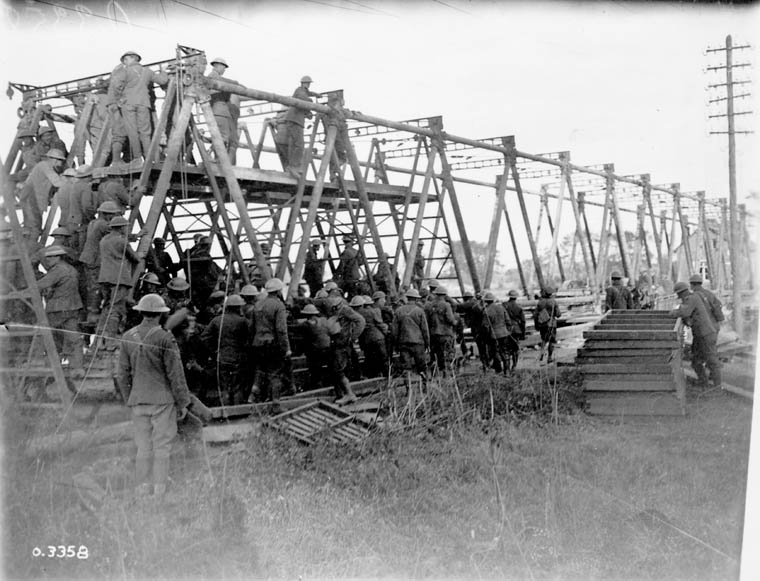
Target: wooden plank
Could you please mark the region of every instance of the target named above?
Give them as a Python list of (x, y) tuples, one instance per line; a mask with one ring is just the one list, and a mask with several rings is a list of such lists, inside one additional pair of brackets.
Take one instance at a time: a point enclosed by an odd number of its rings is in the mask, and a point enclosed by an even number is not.
[(628, 331), (598, 330), (594, 329), (583, 333), (584, 338), (592, 340), (646, 341), (675, 341), (677, 337), (675, 331), (648, 331), (640, 330)]
[(673, 325), (669, 323), (651, 322), (616, 321), (605, 321), (595, 326), (595, 330), (645, 330), (649, 329), (654, 330), (672, 330)]
[(602, 378), (596, 377), (592, 379), (584, 379), (584, 391), (610, 391), (627, 392), (650, 391), (676, 391), (676, 387), (673, 380), (667, 381), (650, 380), (628, 381), (622, 381), (606, 378)]
[(660, 365), (662, 366), (669, 365), (669, 356), (661, 354), (656, 356), (645, 356), (641, 357), (633, 355), (627, 356), (614, 355), (606, 356), (596, 356), (588, 354), (583, 354), (579, 352), (576, 357), (576, 363), (582, 371), (582, 366), (589, 365), (617, 365), (636, 366), (640, 369)]
[(685, 414), (680, 403), (673, 393), (644, 393), (642, 394), (601, 394), (587, 397), (588, 408), (587, 412), (593, 415), (636, 416), (640, 415), (647, 416), (680, 416)]
[(580, 358), (592, 358), (621, 357), (662, 358), (666, 360), (669, 358), (672, 350), (671, 348), (649, 349), (590, 349), (585, 346), (578, 350), (577, 355)]
[(610, 362), (611, 363), (593, 364), (594, 363), (578, 365), (577, 367), (583, 374), (587, 376), (595, 374), (619, 374), (623, 378), (638, 378), (643, 376), (660, 375), (669, 378), (671, 377), (671, 369), (668, 363), (657, 365), (658, 364), (644, 365), (637, 363), (630, 364)]
[(246, 438), (259, 432), (260, 426), (256, 423), (246, 420), (236, 422), (232, 422), (221, 424), (212, 424), (204, 426), (201, 433), (202, 440), (207, 443), (223, 443)]
[(677, 340), (644, 340), (640, 341), (632, 340), (601, 340), (591, 339), (586, 341), (584, 348), (612, 350), (617, 349), (672, 349), (681, 345)]

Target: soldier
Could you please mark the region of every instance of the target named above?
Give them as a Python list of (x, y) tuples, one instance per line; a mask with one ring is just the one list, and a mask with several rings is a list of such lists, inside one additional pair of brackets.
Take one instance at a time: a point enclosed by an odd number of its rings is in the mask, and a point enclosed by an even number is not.
[(71, 233), (67, 228), (59, 226), (51, 231), (52, 243), (54, 245), (59, 246), (64, 249), (65, 253), (64, 261), (70, 265), (76, 267), (79, 263), (78, 254), (71, 246)]
[(517, 302), (518, 294), (516, 290), (510, 290), (508, 294), (508, 300), (504, 307), (512, 324), (507, 344), (507, 351), (511, 358), (512, 365), (512, 369), (515, 369), (519, 358), (519, 341), (524, 340), (526, 331), (526, 322), (524, 312), (522, 308)]
[(394, 343), (394, 348), (399, 352), (401, 368), (405, 371), (407, 388), (411, 389), (410, 371), (416, 371), (421, 377), (423, 382), (427, 382), (426, 370), (427, 366), (426, 355), (430, 345), (430, 338), (426, 315), (423, 309), (419, 306), (420, 294), (416, 289), (412, 288), (405, 293), (408, 303), (401, 306), (396, 310), (392, 332)]
[[(230, 144), (230, 136), (232, 132), (232, 115), (230, 109), (230, 93), (225, 91), (212, 90), (210, 92), (210, 100), (213, 113), (226, 149), (228, 149)], [(222, 79), (228, 67), (226, 60), (222, 58), (215, 58), (210, 63), (212, 69), (207, 78), (214, 79)]]
[(78, 260), (84, 265), (87, 279), (87, 307), (89, 323), (97, 323), (101, 310), (100, 306), (102, 301), (99, 283), (100, 263), (100, 241), (109, 231), (109, 223), (111, 219), (119, 214), (119, 209), (114, 203), (107, 203), (98, 207), (98, 218), (89, 223), (83, 249)]
[(614, 309), (622, 309), (624, 310), (633, 309), (633, 300), (630, 290), (622, 284), (621, 274), (617, 271), (613, 271), (610, 276), (611, 280), (611, 285), (606, 289), (605, 306), (605, 312)]
[[(110, 232), (102, 238), (99, 245), (100, 259), (100, 269), (98, 279), (100, 285), (104, 306), (98, 323), (97, 334), (105, 338), (115, 338), (123, 332), (126, 321), (127, 299), (132, 283), (132, 270), (139, 262), (139, 258), (128, 244), (126, 235), (129, 222), (121, 216), (116, 216), (109, 221)], [(117, 342), (101, 341), (105, 349), (116, 349)]]
[(337, 282), (349, 298), (353, 297), (357, 291), (356, 286), (360, 279), (359, 256), (359, 251), (353, 246), (354, 242), (351, 236), (345, 235), (342, 239), (345, 245), (344, 249), (340, 256), (339, 263), (335, 273), (335, 277)]
[(79, 292), (78, 283), (78, 276), (75, 268), (62, 259), (67, 253), (62, 247), (54, 245), (45, 248), (45, 255), (49, 266), (47, 274), (37, 281), (38, 288), (45, 294), (45, 308), (49, 323), (51, 328), (57, 330), (54, 335), (57, 350), (64, 357), (68, 359), (72, 378), (83, 378), (83, 341), (78, 327), (80, 311), (83, 306)]
[(214, 317), (204, 330), (201, 337), (208, 350), (212, 355), (212, 359), (215, 363), (215, 373), (220, 394), (221, 405), (235, 405), (243, 403), (247, 394), (244, 390), (248, 387), (244, 382), (246, 375), (245, 370), (248, 357), (247, 348), (249, 344), (249, 326), (241, 311), (245, 301), (237, 294), (226, 297), (224, 312)]
[(64, 216), (62, 208), (61, 218), (66, 224), (72, 235), (71, 245), (77, 252), (81, 252), (84, 246), (86, 235), (87, 225), (92, 218), (92, 214), (86, 215), (85, 208), (85, 204), (91, 203), (92, 197), (92, 193), (91, 189), (92, 183), (91, 177), (93, 172), (89, 166), (85, 165), (76, 170), (69, 192), (69, 199), (68, 214)]
[(306, 316), (307, 320), (305, 324), (305, 351), (309, 373), (309, 380), (308, 384), (310, 389), (318, 389), (324, 386), (324, 366), (330, 366), (331, 342), (331, 335), (338, 332), (337, 322), (331, 322), (312, 304), (306, 305), (301, 314)]
[(506, 311), (500, 303), (496, 302), (494, 294), (489, 291), (485, 293), (483, 298), (486, 305), (484, 312), (484, 321), (490, 330), (489, 350), (493, 369), (498, 373), (503, 373), (506, 375), (510, 369), (510, 359), (507, 353), (507, 339), (509, 336), (509, 328), (511, 324), (507, 315)]
[(71, 209), (71, 193), (75, 185), (76, 181), (77, 170), (73, 168), (67, 168), (62, 173), (60, 179), (61, 183), (57, 190), (52, 197), (54, 206), (58, 207), (60, 211), (59, 226), (66, 228), (71, 227), (68, 220)]
[(120, 209), (122, 213), (132, 205), (132, 196), (120, 178), (110, 178), (100, 182), (97, 188), (96, 200), (99, 205), (109, 201), (115, 203)]
[[(300, 177), (304, 146), (304, 126), (306, 117), (311, 119), (313, 115), (311, 111), (297, 107), (289, 107), (285, 115), (284, 120), (286, 134), (288, 138), (287, 144), (288, 156), (288, 165), (286, 169), (295, 177)], [(300, 86), (295, 90), (292, 96), (293, 98), (311, 102), (311, 96), (320, 97), (319, 93), (312, 92), (309, 88), (313, 80), (307, 75), (301, 78)]]
[(334, 143), (334, 154), (330, 160), (330, 167), (331, 181), (336, 182), (342, 175), (342, 171), (347, 159), (347, 149), (350, 145), (348, 138), (348, 126), (343, 111), (344, 101), (342, 96), (342, 92), (338, 93), (332, 93), (328, 95), (328, 101), (327, 105), (332, 108), (334, 115), (329, 118), (329, 122), (335, 124), (337, 128), (336, 137)]
[(262, 242), (260, 245), (261, 250), (265, 260), (265, 265), (263, 269), (259, 268), (258, 263), (254, 260), (251, 261), (248, 268), (249, 270), (249, 278), (254, 286), (260, 291), (265, 285), (266, 281), (273, 277), (273, 273), (270, 262), (270, 248), (268, 243)]
[(415, 255), (412, 278), (412, 283), (414, 287), (420, 290), (425, 276), (424, 272), (425, 266), (425, 261), (423, 253), (424, 242), (420, 241), (418, 244), (418, 248)]
[(188, 308), (192, 305), (186, 292), (191, 288), (189, 284), (183, 277), (175, 277), (170, 280), (166, 287), (167, 296), (166, 299), (166, 303), (170, 313), (174, 313), (183, 308)]
[(138, 494), (148, 494), (151, 490), (151, 471), (153, 495), (160, 497), (166, 492), (172, 443), (177, 433), (177, 421), (185, 418), (191, 400), (177, 343), (171, 333), (161, 328), (159, 318), (169, 310), (160, 296), (150, 294), (143, 297), (134, 308), (142, 314), (142, 322), (125, 333), (119, 356), (117, 384), (127, 405), (131, 410), (135, 429), (136, 457), (136, 486)]
[(264, 286), (267, 296), (264, 300), (257, 302), (254, 308), (255, 326), (255, 335), (252, 343), (258, 365), (254, 382), (249, 400), (251, 402), (257, 399), (261, 401), (278, 400), (280, 396), (284, 359), (290, 357), (292, 353), (290, 347), (287, 326), (287, 312), (282, 301), (278, 296), (284, 286), (283, 282), (278, 278), (270, 278)]
[(69, 153), (63, 141), (59, 138), (55, 129), (49, 126), (43, 126), (38, 128), (37, 140), (25, 161), (30, 168), (34, 166), (46, 156), (53, 149), (60, 151), (65, 159)]
[(722, 303), (715, 294), (703, 287), (703, 280), (700, 274), (692, 274), (689, 280), (691, 291), (704, 300), (708, 313), (719, 330), (721, 324), (725, 319), (722, 309)]
[(539, 332), (541, 340), (541, 350), (539, 361), (543, 360), (545, 353), (548, 353), (547, 363), (553, 362), (553, 353), (556, 342), (557, 319), (561, 316), (561, 311), (556, 301), (553, 297), (555, 290), (552, 286), (548, 286), (541, 290), (541, 298), (539, 299), (533, 314), (535, 328)]
[(331, 315), (340, 327), (339, 331), (331, 336), (331, 370), (333, 374), (336, 399), (335, 403), (341, 405), (355, 401), (356, 397), (351, 388), (347, 374), (347, 370), (351, 364), (351, 358), (354, 351), (353, 347), (363, 331), (366, 324), (364, 318), (355, 311), (339, 296), (328, 297), (328, 305)]
[[(129, 142), (132, 165), (141, 166), (140, 157), (147, 155), (151, 139), (152, 126), (151, 111), (153, 107), (150, 96), (150, 91), (154, 84), (167, 85), (169, 76), (163, 71), (155, 73), (150, 69), (140, 66), (141, 56), (133, 51), (126, 51), (121, 58), (121, 64), (116, 67), (111, 74), (107, 98), (108, 109), (115, 118), (120, 113)], [(114, 130), (112, 146), (113, 163), (118, 163), (121, 159), (125, 136), (119, 135)]]
[(41, 235), (43, 214), (47, 211), (50, 201), (53, 188), (58, 188), (63, 184), (63, 180), (59, 174), (66, 162), (66, 155), (60, 149), (51, 149), (44, 154), (44, 159), (35, 165), (31, 171), (18, 196), (20, 201), (23, 214), (23, 228), (31, 241), (37, 241)]
[(23, 183), (28, 176), (32, 168), (40, 160), (35, 157), (33, 150), (35, 142), (34, 140), (35, 133), (28, 129), (19, 129), (16, 137), (19, 141), (19, 153), (22, 161), (20, 170), (10, 176), (13, 182), (18, 183)]
[(177, 272), (181, 269), (181, 265), (174, 263), (171, 256), (165, 250), (166, 241), (160, 237), (156, 237), (153, 241), (153, 247), (146, 256), (145, 261), (146, 269), (156, 274), (162, 285), (166, 285)]
[(316, 239), (312, 239), (310, 248), (307, 252), (304, 268), (304, 279), (308, 285), (311, 298), (315, 297), (317, 293), (323, 286), (324, 268), (326, 259), (318, 257), (320, 248), (322, 245), (322, 240)]
[(259, 293), (255, 286), (248, 284), (242, 287), (240, 291), (240, 295), (243, 299), (245, 303), (241, 310), (242, 314), (248, 322), (251, 329), (254, 329), (254, 309)]
[(285, 122), (285, 118), (289, 110), (282, 110), (273, 119), (269, 119), (268, 121), (273, 130), (275, 147), (279, 159), (284, 170), (288, 172), (289, 166), (289, 138), (288, 129), (290, 124)]
[(430, 337), (431, 363), (435, 364), (439, 372), (445, 377), (452, 368), (455, 356), (454, 348), (457, 319), (453, 312), (452, 308), (446, 300), (447, 291), (444, 287), (439, 285), (434, 292), (434, 299), (425, 305), (425, 309)]
[(365, 319), (365, 327), (359, 338), (359, 344), (364, 355), (364, 376), (369, 378), (387, 375), (388, 369), (386, 338), (388, 326), (384, 323), (379, 309), (375, 308), (371, 298), (358, 296), (351, 300), (350, 306)]
[(236, 155), (239, 144), (239, 134), (240, 134), (238, 125), (241, 109), (241, 96), (237, 94), (231, 94), (229, 105), (231, 117), (231, 130), (228, 151), (230, 162), (233, 166), (236, 165)]
[(188, 279), (191, 285), (191, 300), (200, 307), (204, 306), (214, 288), (216, 287), (221, 271), (220, 267), (214, 262), (210, 255), (211, 239), (209, 236), (201, 236), (198, 240), (197, 244), (189, 251), (187, 261)]
[(692, 365), (701, 385), (707, 385), (708, 379), (705, 367), (710, 371), (710, 377), (713, 387), (721, 388), (721, 366), (717, 352), (717, 346), (718, 326), (713, 319), (706, 301), (696, 292), (692, 293), (686, 283), (678, 282), (673, 286), (673, 291), (681, 301), (681, 305), (668, 313), (673, 317), (681, 317), (685, 324), (691, 327), (692, 335)]

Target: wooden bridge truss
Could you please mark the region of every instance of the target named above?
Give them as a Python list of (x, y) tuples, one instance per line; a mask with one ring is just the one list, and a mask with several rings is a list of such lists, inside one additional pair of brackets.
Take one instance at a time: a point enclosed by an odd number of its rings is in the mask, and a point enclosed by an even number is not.
[[(324, 239), (328, 268), (334, 272), (343, 234), (352, 234), (359, 242), (367, 279), (387, 261), (397, 266), (402, 286), (410, 285), (418, 242), (422, 241), (427, 277), (451, 278), (462, 292), (468, 283), (477, 291), (492, 286), (497, 254), (513, 258), (526, 296), (547, 283), (579, 278), (591, 293), (599, 293), (609, 274), (611, 257), (616, 254), (625, 276), (635, 280), (646, 269), (660, 282), (673, 281), (700, 270), (708, 272), (714, 286), (722, 292), (731, 286), (728, 262), (741, 259), (748, 279), (732, 282), (746, 288), (753, 285), (744, 207), (741, 211), (744, 235), (737, 248), (730, 249), (726, 199), (707, 199), (704, 192), (682, 192), (678, 183), (654, 185), (648, 174), (619, 175), (613, 163), (585, 166), (573, 163), (567, 150), (537, 155), (519, 151), (513, 135), (475, 140), (446, 133), (441, 116), (397, 122), (366, 115), (335, 104), (342, 101), (342, 91), (329, 91), (313, 103), (204, 76), (206, 61), (203, 51), (180, 46), (174, 59), (146, 65), (158, 70), (173, 66), (171, 81), (157, 101), (154, 134), (142, 168), (105, 166), (111, 139), (108, 120), (87, 158), (98, 175), (120, 176), (137, 195), (129, 216), (134, 232), (141, 232), (137, 250), (146, 252), (154, 235), (162, 235), (179, 258), (198, 232), (213, 234), (212, 254), (248, 282), (248, 264), (255, 264), (264, 271), (269, 263), (275, 275), (289, 282), (289, 296), (296, 295), (311, 237)], [(108, 73), (44, 87), (12, 84), (23, 95), (19, 128), (36, 130), (40, 124), (74, 127), (71, 160), (87, 138), (87, 128), (97, 101), (94, 88), (107, 83)], [(291, 177), (278, 162), (273, 133), (274, 113), (291, 106), (314, 112), (314, 120), (307, 128), (301, 178)], [(240, 96), (239, 147), (234, 165), (228, 154), (208, 100), (213, 89)], [(469, 239), (462, 206), (473, 203), (473, 192), (492, 198), (489, 240), (480, 268)], [(346, 164), (331, 182), (330, 161), (335, 155), (336, 138), (345, 145)], [(19, 139), (15, 139), (4, 165), (9, 174), (19, 167)], [(562, 248), (562, 232), (571, 234), (572, 251)], [(79, 95), (85, 105), (75, 114), (71, 99)], [(530, 257), (520, 256), (520, 239), (527, 240)], [(50, 208), (45, 231), (50, 232), (56, 209)], [(501, 242), (503, 221), (509, 242), (505, 253)], [(454, 241), (461, 243), (461, 254), (454, 251)], [(188, 164), (190, 152), (200, 165)], [(533, 268), (522, 268), (527, 257)], [(550, 251), (541, 255), (542, 242)]]

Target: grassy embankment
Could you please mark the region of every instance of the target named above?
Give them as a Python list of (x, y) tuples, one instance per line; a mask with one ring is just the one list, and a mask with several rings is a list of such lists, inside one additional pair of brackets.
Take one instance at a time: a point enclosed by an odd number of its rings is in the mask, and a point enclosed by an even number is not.
[[(5, 573), (23, 577), (162, 578), (166, 577), (249, 578), (430, 577), (434, 578), (597, 579), (729, 579), (737, 576), (751, 409), (742, 402), (717, 392), (692, 397), (688, 417), (618, 420), (591, 418), (573, 410), (573, 375), (564, 371), (558, 382), (571, 387), (553, 393), (547, 376), (524, 372), (516, 379), (470, 377), (459, 380), (458, 388), (438, 385), (414, 413), (404, 399), (386, 399), (386, 424), (358, 447), (304, 446), (270, 431), (230, 447), (186, 446), (175, 463), (174, 488), (161, 505), (149, 500), (137, 502), (128, 491), (132, 466), (127, 458), (93, 459), (93, 454), (21, 461), (9, 446), (5, 474)], [(85, 469), (114, 489), (100, 509), (90, 512), (79, 503), (70, 475)], [(31, 558), (32, 547), (63, 544), (87, 545), (88, 560)]]

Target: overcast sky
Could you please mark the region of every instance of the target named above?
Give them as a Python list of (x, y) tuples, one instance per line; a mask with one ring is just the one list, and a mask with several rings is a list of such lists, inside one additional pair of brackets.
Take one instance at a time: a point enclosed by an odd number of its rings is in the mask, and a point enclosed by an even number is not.
[[(468, 2), (457, 0), (394, 3), (369, 0), (303, 0), (295, 2), (123, 1), (71, 2), (56, 0), (4, 3), (0, 80), (42, 85), (112, 70), (125, 48), (139, 51), (145, 63), (172, 57), (177, 43), (201, 48), (210, 56), (224, 56), (230, 64), (227, 75), (251, 87), (290, 95), (304, 73), (314, 77), (313, 90), (344, 89), (348, 108), (395, 120), (442, 114), (446, 131), (473, 138), (515, 134), (519, 150), (534, 153), (570, 150), (575, 164), (615, 163), (618, 174), (650, 172), (654, 183), (680, 182), (683, 191), (706, 190), (708, 197), (728, 196), (726, 136), (709, 136), (709, 130), (725, 130), (724, 121), (706, 118), (722, 110), (706, 106), (709, 99), (720, 95), (705, 91), (706, 84), (723, 81), (719, 75), (703, 72), (720, 59), (702, 54), (707, 47), (723, 45), (726, 34), (733, 34), (735, 44), (756, 43), (760, 22), (758, 8), (613, 2), (569, 3)], [(758, 136), (737, 136), (739, 198), (760, 189)], [(5, 137), (3, 157), (11, 143), (18, 95), (0, 106), (0, 129)], [(487, 205), (468, 204), (468, 208), (491, 208), (492, 192), (473, 191), (473, 198)], [(757, 128), (757, 114), (738, 118), (737, 129)], [(736, 53), (736, 60), (757, 62), (755, 50)], [(473, 228), (472, 238), (485, 240), (487, 229)], [(745, 100), (737, 103), (737, 110), (760, 109)], [(736, 72), (742, 79), (756, 68)], [(486, 174), (490, 180), (498, 172), (491, 169)]]

